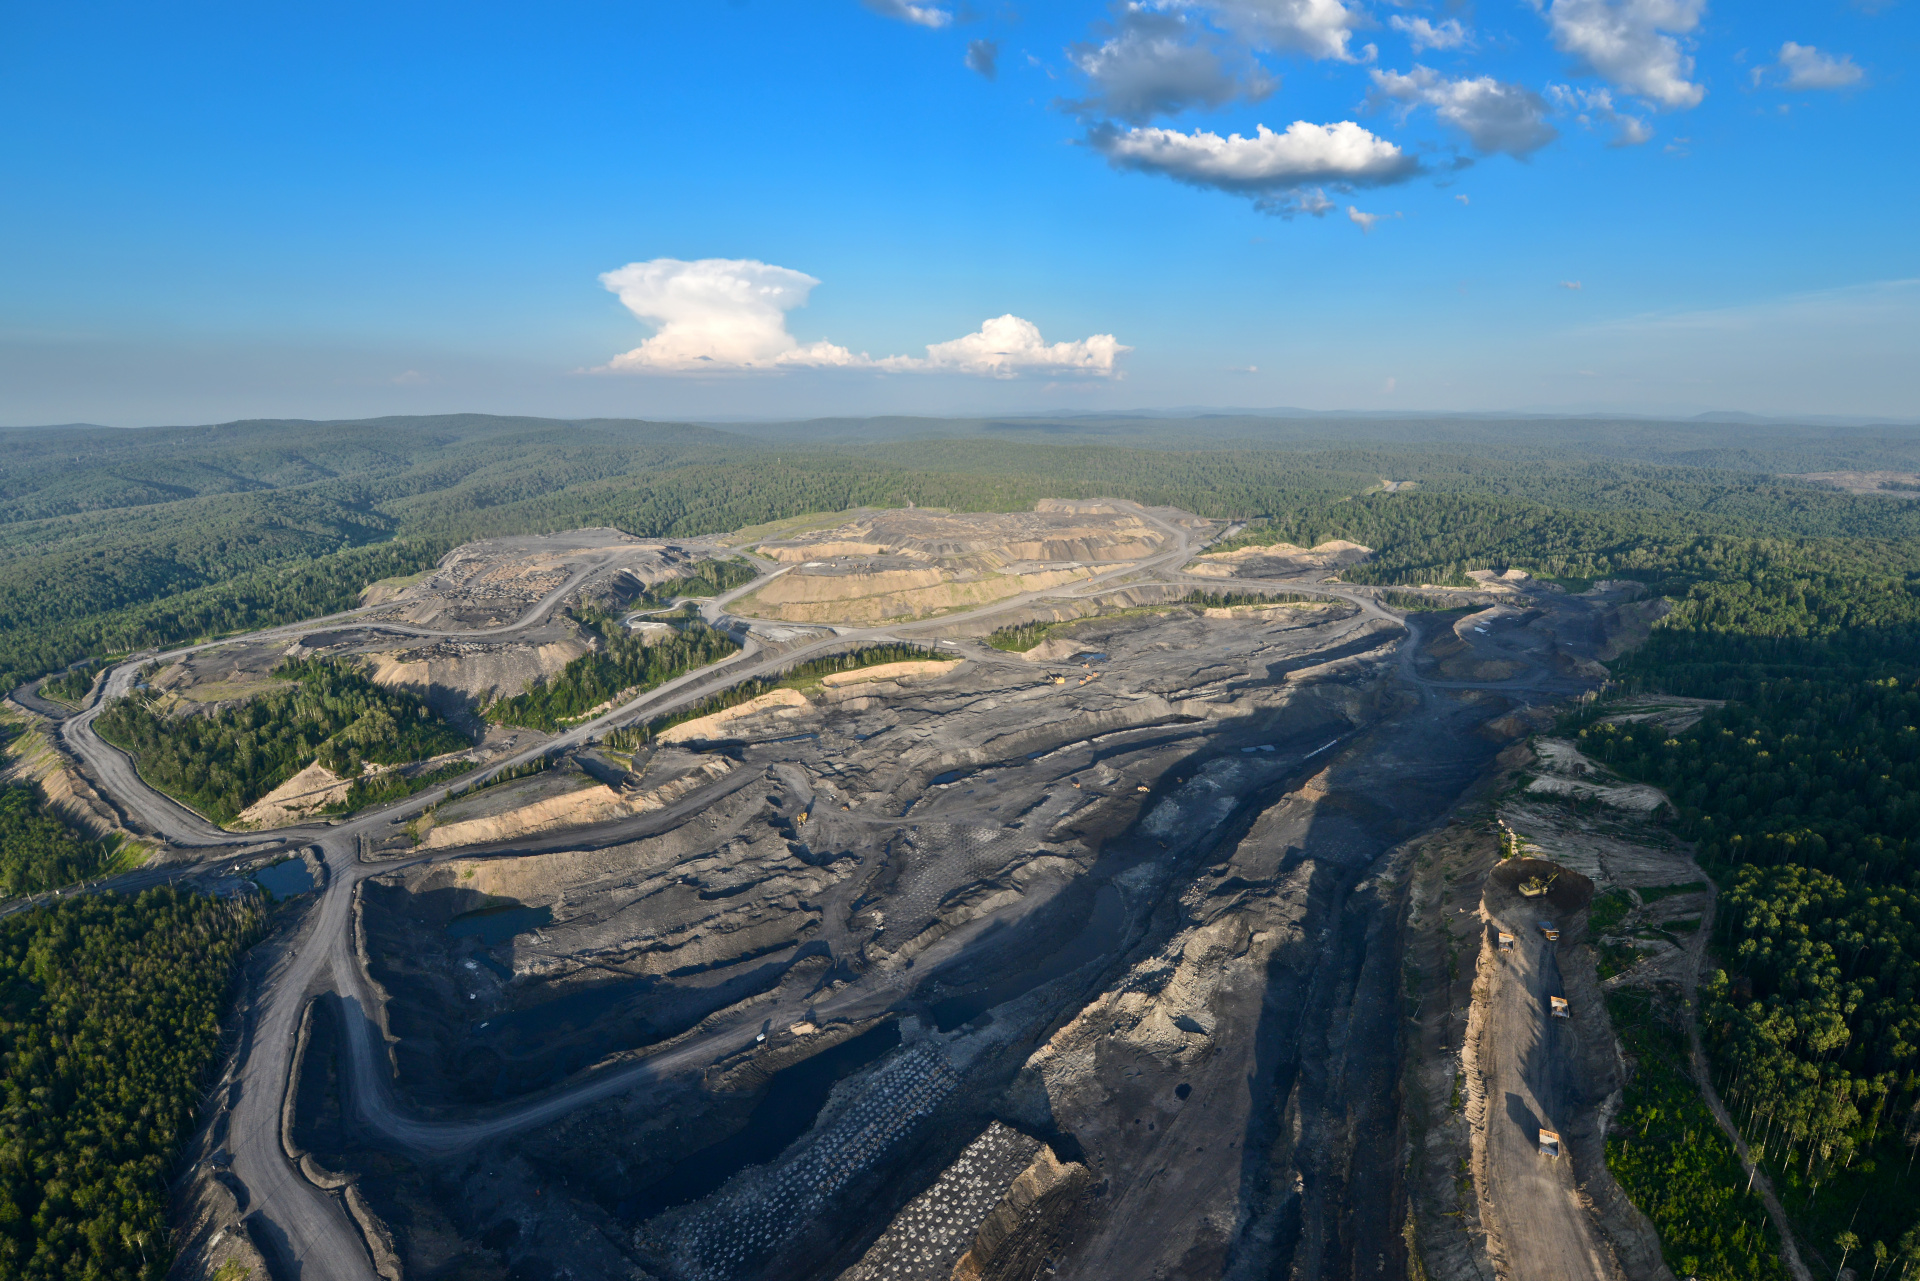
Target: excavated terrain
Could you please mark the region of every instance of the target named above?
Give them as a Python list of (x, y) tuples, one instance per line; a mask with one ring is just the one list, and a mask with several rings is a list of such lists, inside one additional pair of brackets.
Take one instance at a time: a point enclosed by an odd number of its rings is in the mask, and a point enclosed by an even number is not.
[[(1583, 666), (1608, 633), (1586, 601), (1497, 609), (1489, 632), (1455, 635), (1456, 615), (1415, 615), (1406, 626), (1353, 605), (1202, 610), (1158, 603), (1187, 589), (1134, 588), (1025, 655), (951, 641), (954, 658), (793, 691), (700, 723), (635, 756), (580, 751), (557, 769), (445, 803), (394, 865), (363, 883), (357, 915), (400, 1109), (429, 1118), (496, 1117), (621, 1073), (622, 1088), (552, 1119), (422, 1153), (367, 1128), (343, 1088), (346, 1005), (317, 1005), (288, 1140), (365, 1197), (409, 1278), (851, 1278), (1398, 1277), (1408, 1270), (1401, 1013), (1405, 917), (1415, 838), (1443, 821), (1543, 703), (1587, 687)], [(876, 520), (791, 539), (796, 557), (960, 557), (1004, 554), (943, 537), (938, 512), (914, 516), (917, 543)], [(1109, 516), (1065, 506), (1023, 518), (1060, 534)], [(1507, 690), (1470, 687), (1490, 662), (1520, 675)], [(1429, 642), (1403, 659), (1408, 625)]]
[(371, 585), (363, 594), (362, 605), (378, 607), (368, 616), (374, 620), (444, 630), (499, 627), (518, 620), (547, 595), (594, 570), (614, 572), (599, 577), (625, 577), (629, 597), (651, 584), (683, 574), (704, 554), (704, 544), (668, 544), (641, 540), (613, 529), (578, 529), (557, 534), (503, 537), (464, 544), (445, 556), (432, 572), (406, 580), (390, 580)]
[[(739, 603), (742, 614), (795, 623), (877, 623), (922, 618), (1080, 581), (1104, 571), (1168, 551), (1169, 534), (1134, 514), (1106, 503), (1047, 500), (1030, 512), (987, 514), (915, 509), (856, 512), (842, 524), (758, 540), (756, 554), (792, 568)], [(1214, 523), (1185, 516), (1187, 527), (1204, 534)]]

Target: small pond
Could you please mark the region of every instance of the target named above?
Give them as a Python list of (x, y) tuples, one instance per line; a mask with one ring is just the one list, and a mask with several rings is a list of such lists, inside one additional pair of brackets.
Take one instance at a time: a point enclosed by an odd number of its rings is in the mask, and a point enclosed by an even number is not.
[(491, 947), (507, 941), (517, 935), (541, 928), (552, 922), (551, 906), (505, 905), (461, 914), (452, 919), (445, 928), (448, 938), (474, 937), (484, 946)]
[(302, 859), (295, 858), (282, 861), (256, 872), (252, 878), (277, 902), (315, 889), (312, 874)]

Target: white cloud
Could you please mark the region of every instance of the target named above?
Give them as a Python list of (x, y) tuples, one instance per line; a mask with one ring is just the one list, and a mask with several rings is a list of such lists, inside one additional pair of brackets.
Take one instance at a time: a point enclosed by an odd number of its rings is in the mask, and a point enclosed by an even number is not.
[(1457, 194), (1453, 197), (1463, 205), (1470, 205), (1471, 201), (1469, 196), (1465, 194)]
[(1046, 344), (1036, 324), (1010, 314), (985, 321), (979, 331), (950, 341), (927, 345), (927, 358), (891, 357), (873, 363), (879, 368), (928, 372), (955, 372), (1010, 379), (1022, 372), (1077, 373), (1108, 377), (1116, 373), (1117, 356), (1130, 351), (1110, 334), (1094, 335), (1080, 341)]
[[(1094, 129), (1089, 140), (1117, 167), (1162, 174), (1184, 183), (1246, 194), (1271, 195), (1320, 184), (1375, 185), (1404, 179), (1419, 170), (1418, 161), (1393, 143), (1350, 121), (1321, 125), (1298, 120), (1281, 133), (1259, 124), (1253, 136), (1147, 127)], [(1334, 206), (1319, 192), (1301, 192), (1283, 204), (1286, 211), (1324, 212)]]
[(1189, 108), (1218, 106), (1240, 95), (1256, 101), (1272, 90), (1273, 82), (1257, 65), (1230, 66), (1216, 35), (1179, 12), (1129, 5), (1121, 8), (1101, 42), (1070, 45), (1067, 57), (1088, 82), (1093, 93), (1086, 99), (1064, 105), (1082, 114), (1104, 115), (1142, 124), (1155, 115), (1176, 114)]
[(1374, 226), (1383, 215), (1364, 212), (1349, 204), (1346, 211), (1349, 220), (1361, 228), (1363, 233), (1370, 233)]
[(1389, 20), (1389, 25), (1406, 36), (1414, 52), (1418, 54), (1428, 49), (1448, 50), (1469, 46), (1473, 39), (1458, 19), (1450, 18), (1436, 24), (1423, 17), (1409, 17), (1394, 14)]
[(1576, 280), (1572, 281), (1562, 281), (1558, 283), (1558, 287), (1564, 290), (1576, 292), (1582, 290), (1582, 282)]
[(1395, 100), (1411, 108), (1418, 105), (1431, 105), (1442, 121), (1463, 131), (1474, 147), (1484, 152), (1502, 152), (1522, 158), (1557, 138), (1557, 132), (1546, 122), (1547, 104), (1539, 95), (1522, 85), (1497, 81), (1489, 76), (1450, 80), (1431, 69), (1417, 64), (1407, 74), (1376, 70), (1371, 73), (1376, 98)]
[(1574, 113), (1579, 123), (1586, 127), (1605, 126), (1613, 128), (1615, 133), (1609, 145), (1619, 147), (1640, 145), (1652, 139), (1653, 131), (1644, 118), (1620, 111), (1615, 105), (1610, 91), (1605, 88), (1586, 90), (1564, 85), (1550, 85), (1548, 91), (1555, 104)]
[(1757, 68), (1751, 74), (1756, 85), (1769, 81), (1790, 89), (1834, 90), (1849, 87), (1863, 81), (1865, 73), (1848, 55), (1835, 56), (1821, 52), (1818, 48), (1787, 41), (1780, 48), (1777, 65)]
[(1328, 197), (1323, 189), (1316, 187), (1293, 191), (1280, 198), (1257, 201), (1255, 206), (1263, 211), (1289, 217), (1299, 213), (1306, 213), (1319, 219), (1338, 207), (1337, 203)]
[(1205, 0), (1201, 3), (1185, 2), (1210, 12), (1215, 21), (1253, 48), (1304, 55), (1313, 59), (1358, 60), (1349, 48), (1353, 29), (1367, 20), (1359, 7), (1350, 8), (1340, 0)]
[(964, 60), (967, 67), (989, 80), (997, 78), (997, 61), (1000, 49), (998, 42), (990, 39), (975, 39), (969, 42)]
[(599, 278), (633, 314), (657, 326), (657, 332), (637, 348), (613, 359), (608, 368), (626, 371), (714, 368), (753, 369), (789, 364), (843, 364), (852, 362), (852, 353), (822, 342), (803, 348), (786, 329), (785, 312), (804, 305), (817, 279), (800, 272), (752, 260), (707, 259), (689, 262), (671, 259), (632, 263)]
[(851, 368), (909, 372), (955, 372), (1007, 378), (1026, 371), (1114, 376), (1117, 357), (1129, 350), (1110, 335), (1095, 335), (1077, 342), (1046, 344), (1034, 324), (1010, 314), (985, 322), (979, 332), (928, 347), (926, 358), (898, 356), (874, 358), (825, 341), (802, 345), (787, 329), (786, 312), (804, 305), (818, 280), (804, 273), (752, 260), (709, 259), (693, 261), (656, 258), (602, 274), (600, 280), (636, 316), (656, 326), (656, 333), (636, 348), (613, 358), (602, 372), (659, 373), (727, 373), (798, 368)]
[(952, 13), (931, 5), (911, 3), (907, 0), (865, 0), (867, 7), (877, 14), (932, 29), (943, 28), (952, 22)]
[(1696, 107), (1706, 94), (1703, 87), (1690, 81), (1694, 63), (1676, 39), (1697, 27), (1705, 7), (1705, 0), (1553, 0), (1545, 12), (1555, 46), (1616, 87), (1672, 109)]

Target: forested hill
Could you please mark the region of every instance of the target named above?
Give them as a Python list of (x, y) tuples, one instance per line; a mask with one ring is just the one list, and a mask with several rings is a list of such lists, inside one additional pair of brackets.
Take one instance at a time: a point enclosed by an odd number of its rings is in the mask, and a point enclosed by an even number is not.
[[(1470, 568), (1520, 564), (1554, 574), (1663, 574), (1680, 560), (1726, 560), (1699, 540), (1786, 539), (1825, 565), (1843, 553), (1901, 575), (1920, 569), (1920, 504), (1896, 497), (1856, 496), (1764, 471), (1820, 467), (1920, 468), (1920, 432), (1826, 428), (1804, 432), (1706, 424), (1588, 423), (1087, 419), (878, 423), (851, 445), (844, 423), (770, 430), (617, 420), (576, 421), (456, 415), (327, 423), (268, 421), (132, 430), (73, 428), (0, 431), (0, 687), (63, 668), (74, 661), (314, 616), (353, 605), (367, 581), (419, 571), (460, 541), (490, 535), (610, 524), (642, 536), (693, 536), (808, 512), (908, 503), (972, 510), (1020, 510), (1045, 497), (1123, 496), (1218, 516), (1259, 519), (1265, 538), (1352, 537), (1382, 551), (1370, 574), (1390, 581), (1449, 579)], [(1376, 494), (1383, 478), (1418, 482), (1413, 493)], [(1703, 459), (1738, 460), (1734, 470), (1694, 465)]]

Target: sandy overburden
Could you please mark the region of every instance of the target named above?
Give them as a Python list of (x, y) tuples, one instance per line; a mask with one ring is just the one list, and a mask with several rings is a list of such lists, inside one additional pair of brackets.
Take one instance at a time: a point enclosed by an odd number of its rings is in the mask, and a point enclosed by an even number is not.
[(917, 509), (862, 513), (841, 526), (799, 536), (762, 540), (755, 550), (763, 556), (793, 568), (738, 605), (743, 614), (795, 622), (871, 623), (920, 618), (1066, 584), (1167, 550), (1167, 535), (1150, 523), (1101, 503), (1049, 501), (1025, 513), (954, 513)]

